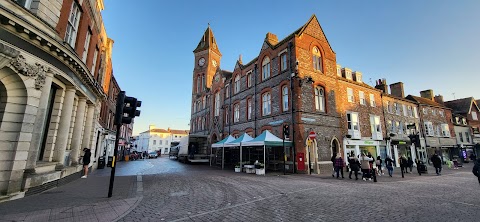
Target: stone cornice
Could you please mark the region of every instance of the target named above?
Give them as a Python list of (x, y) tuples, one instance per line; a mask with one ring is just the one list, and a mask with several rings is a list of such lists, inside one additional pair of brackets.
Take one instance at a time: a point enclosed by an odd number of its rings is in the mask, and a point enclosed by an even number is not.
[(106, 99), (106, 95), (103, 90), (102, 86), (92, 77), (87, 67), (76, 54), (69, 45), (63, 42), (60, 42), (54, 38), (36, 27), (29, 22), (13, 13), (9, 10), (7, 10), (3, 7), (0, 7), (0, 26), (28, 41), (56, 58), (70, 68), (81, 81), (96, 95), (101, 99)]

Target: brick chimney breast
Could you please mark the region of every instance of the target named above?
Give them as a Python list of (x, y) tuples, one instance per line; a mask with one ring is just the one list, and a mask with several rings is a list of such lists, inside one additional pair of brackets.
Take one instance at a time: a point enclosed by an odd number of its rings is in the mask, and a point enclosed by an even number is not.
[(278, 38), (275, 34), (268, 32), (266, 35), (266, 40), (272, 45), (276, 45), (278, 42)]
[(382, 90), (383, 93), (388, 94), (389, 94), (388, 90), (388, 86), (386, 80), (387, 79), (380, 79), (376, 81), (376, 83), (375, 88), (381, 90)]
[(439, 103), (440, 104), (444, 105), (444, 103), (443, 96), (441, 95), (436, 95), (434, 98), (435, 102)]
[(404, 92), (404, 86), (403, 82), (399, 82), (391, 84), (390, 83), (390, 87), (391, 95), (398, 97), (403, 98), (405, 97)]
[(429, 90), (424, 90), (420, 92), (420, 96), (423, 98), (429, 99), (433, 101), (434, 101), (434, 97), (433, 90), (431, 89), (427, 89)]

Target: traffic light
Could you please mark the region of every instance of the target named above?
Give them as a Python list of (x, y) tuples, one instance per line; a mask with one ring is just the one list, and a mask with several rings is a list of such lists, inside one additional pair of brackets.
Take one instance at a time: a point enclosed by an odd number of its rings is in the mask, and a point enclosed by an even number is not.
[(140, 110), (137, 110), (138, 107), (141, 107), (141, 101), (139, 101), (135, 98), (133, 97), (129, 97), (125, 95), (125, 91), (121, 91), (118, 95), (117, 99), (117, 103), (115, 117), (114, 122), (115, 120), (115, 125), (129, 124), (133, 121), (131, 120), (137, 116), (140, 116)]
[(283, 128), (283, 132), (284, 138), (288, 138), (289, 136), (289, 126), (288, 125), (284, 125)]

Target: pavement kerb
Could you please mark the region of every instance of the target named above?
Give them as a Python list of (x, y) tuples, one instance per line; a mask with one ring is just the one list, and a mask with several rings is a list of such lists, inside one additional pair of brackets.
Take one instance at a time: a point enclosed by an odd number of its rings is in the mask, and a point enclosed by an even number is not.
[[(134, 205), (133, 205), (126, 211), (121, 215), (120, 215), (115, 219), (112, 221), (115, 222), (120, 220), (127, 215), (140, 204), (143, 199), (143, 175), (142, 173), (138, 173), (136, 177), (136, 183), (137, 187), (136, 191), (136, 195), (138, 198), (138, 199)], [(153, 165), (152, 166), (153, 168)]]

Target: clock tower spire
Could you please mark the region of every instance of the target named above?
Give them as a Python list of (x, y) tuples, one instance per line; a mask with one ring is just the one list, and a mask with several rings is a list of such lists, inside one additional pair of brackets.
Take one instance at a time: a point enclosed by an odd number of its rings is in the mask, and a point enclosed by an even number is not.
[[(208, 26), (199, 42), (197, 46), (193, 51), (195, 59), (193, 78), (193, 81), (195, 85), (193, 91), (195, 94), (198, 93), (197, 88), (210, 88), (212, 83), (213, 77), (217, 71), (220, 66), (220, 62), (222, 55), (218, 47), (216, 39), (210, 26), (208, 23)], [(202, 86), (197, 86), (197, 82), (199, 78), (205, 80), (198, 83)]]

